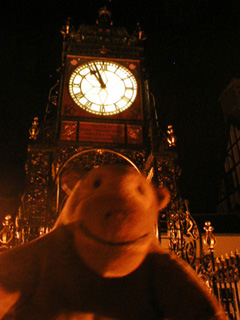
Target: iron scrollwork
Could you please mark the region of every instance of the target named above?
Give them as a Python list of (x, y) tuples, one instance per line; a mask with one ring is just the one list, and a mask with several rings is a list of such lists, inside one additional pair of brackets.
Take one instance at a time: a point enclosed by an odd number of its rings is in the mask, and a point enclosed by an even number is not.
[(173, 252), (179, 257), (187, 261), (190, 265), (194, 265), (196, 259), (197, 247), (197, 242), (200, 238), (200, 237), (197, 225), (195, 221), (191, 215), (188, 209), (187, 202), (185, 202), (185, 209), (183, 203), (179, 201), (177, 208), (176, 207), (170, 211), (167, 221), (168, 225), (169, 249)]

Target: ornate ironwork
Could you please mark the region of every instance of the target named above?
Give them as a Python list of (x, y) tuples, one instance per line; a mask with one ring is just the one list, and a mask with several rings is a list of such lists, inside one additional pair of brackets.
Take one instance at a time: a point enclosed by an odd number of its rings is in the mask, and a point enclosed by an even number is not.
[(174, 207), (171, 208), (168, 213), (167, 218), (169, 244), (170, 251), (174, 252), (177, 256), (188, 262), (189, 264), (194, 265), (196, 258), (197, 249), (198, 241), (200, 243), (200, 236), (196, 222), (190, 214), (187, 202), (183, 203), (180, 200), (177, 204), (175, 201)]
[[(95, 165), (97, 165), (96, 161), (99, 160), (98, 165), (105, 164), (115, 163), (117, 158), (119, 162), (121, 157), (117, 157), (116, 154), (108, 152), (104, 152), (100, 158), (96, 150), (108, 150), (103, 148), (88, 148), (81, 146), (77, 147), (70, 145), (68, 146), (64, 145), (58, 147), (56, 151), (57, 158), (54, 160), (56, 168), (60, 168), (66, 161), (75, 155), (84, 152), (84, 158), (81, 160), (83, 165), (87, 166), (87, 168), (91, 168)], [(118, 153), (124, 156), (133, 162), (140, 170), (144, 167), (145, 159), (145, 154), (144, 150), (139, 151), (135, 150), (115, 149)], [(97, 156), (98, 155), (98, 159)]]
[(28, 240), (34, 239), (34, 238), (39, 236), (43, 229), (47, 230), (52, 224), (51, 217), (52, 211), (50, 199), (49, 195), (51, 192), (52, 179), (51, 174), (51, 150), (46, 149), (46, 150), (33, 147), (29, 149), (28, 156), (28, 160), (26, 164), (26, 174), (27, 178), (26, 185), (26, 189), (21, 202), (21, 212), (22, 210), (21, 222), (24, 226), (26, 235), (28, 233)]
[[(146, 162), (147, 176), (151, 176), (154, 183), (158, 186), (165, 186), (171, 191), (171, 199), (167, 208), (160, 212), (158, 232), (160, 242), (162, 237), (162, 233), (166, 232), (169, 243), (169, 250), (171, 251), (181, 258), (187, 261), (190, 265), (194, 265), (196, 259), (197, 249), (201, 250), (201, 239), (197, 225), (190, 213), (188, 206), (188, 201), (184, 200), (180, 197), (180, 193), (178, 189), (177, 181), (181, 173), (181, 171), (177, 163), (177, 155), (174, 149), (176, 138), (171, 130), (168, 136), (163, 134), (161, 141), (156, 145), (153, 138), (154, 148), (155, 152), (151, 154)], [(171, 138), (171, 145), (167, 141)]]
[[(77, 31), (72, 24), (70, 18), (67, 19), (66, 24), (62, 27), (61, 32), (63, 36), (63, 47), (65, 52), (71, 52), (71, 54), (79, 54), (80, 51), (82, 55), (91, 56), (98, 56), (122, 58), (128, 57), (134, 59), (139, 58), (143, 50), (139, 45), (147, 38), (138, 23), (132, 35), (129, 35), (127, 31), (124, 27), (114, 27), (111, 18), (111, 12), (105, 7), (99, 10), (99, 17), (95, 25), (80, 25)], [(110, 43), (111, 48), (108, 47)]]

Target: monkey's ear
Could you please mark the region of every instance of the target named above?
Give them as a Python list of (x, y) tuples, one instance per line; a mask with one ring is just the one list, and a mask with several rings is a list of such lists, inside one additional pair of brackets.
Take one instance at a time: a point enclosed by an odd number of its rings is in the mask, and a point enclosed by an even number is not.
[(79, 181), (80, 181), (85, 174), (86, 173), (83, 169), (83, 171), (78, 171), (73, 169), (69, 169), (65, 171), (60, 175), (60, 182), (62, 190), (68, 195), (70, 195), (71, 192), (77, 183)]
[(157, 188), (157, 194), (159, 202), (159, 211), (163, 209), (167, 206), (170, 201), (171, 197), (170, 193), (168, 189), (164, 187), (161, 187)]

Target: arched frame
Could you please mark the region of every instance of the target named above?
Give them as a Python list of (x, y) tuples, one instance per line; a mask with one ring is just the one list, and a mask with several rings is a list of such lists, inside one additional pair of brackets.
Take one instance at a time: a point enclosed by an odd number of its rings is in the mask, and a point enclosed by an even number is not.
[[(133, 167), (140, 173), (140, 171), (134, 162), (124, 155), (118, 152), (112, 150), (101, 148), (93, 148), (91, 149), (86, 149), (75, 154), (66, 160), (59, 169), (57, 173), (55, 178), (55, 182), (57, 186), (56, 203), (56, 213), (60, 214), (59, 213), (61, 208), (61, 195), (60, 197), (61, 189), (61, 180), (60, 178), (62, 173), (68, 168), (72, 166), (80, 168), (87, 171), (91, 169), (100, 165), (103, 165), (116, 163), (127, 164)], [(79, 157), (79, 162), (78, 160)]]

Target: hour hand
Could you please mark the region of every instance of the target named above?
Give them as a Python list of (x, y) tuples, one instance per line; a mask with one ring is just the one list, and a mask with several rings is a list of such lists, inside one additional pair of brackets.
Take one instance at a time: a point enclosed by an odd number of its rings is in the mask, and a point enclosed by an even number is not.
[(95, 63), (93, 63), (94, 67), (94, 70), (92, 70), (89, 66), (90, 72), (90, 73), (94, 75), (99, 82), (101, 86), (101, 88), (106, 88), (106, 86), (97, 67)]

